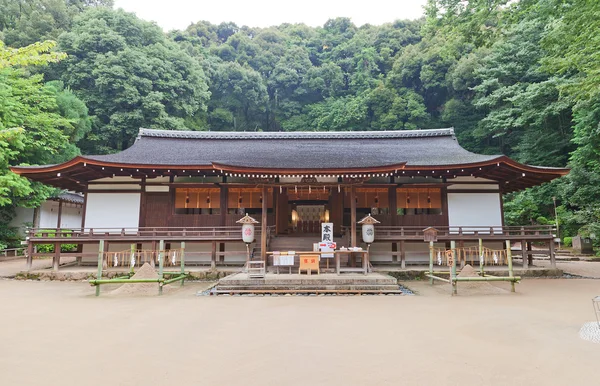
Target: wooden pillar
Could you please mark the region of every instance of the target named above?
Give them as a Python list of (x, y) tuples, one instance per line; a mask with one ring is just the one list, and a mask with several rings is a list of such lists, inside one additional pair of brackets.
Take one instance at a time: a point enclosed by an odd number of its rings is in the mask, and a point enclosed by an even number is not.
[(460, 265), (461, 270), (465, 265), (466, 264), (466, 260), (464, 252), (464, 240), (460, 240), (459, 243), (459, 250), (458, 255), (462, 257)]
[(211, 269), (215, 269), (216, 267), (216, 242), (214, 239), (211, 244), (212, 248), (211, 249)]
[(400, 253), (401, 269), (405, 269), (406, 267), (406, 259), (405, 242), (406, 241), (402, 240), (400, 242)]
[(53, 271), (58, 271), (60, 260), (60, 255), (61, 243), (59, 242), (55, 242), (54, 247), (53, 266)]
[(391, 226), (396, 226), (398, 221), (397, 217), (397, 203), (396, 186), (395, 186), (388, 188), (388, 195), (389, 209), (391, 220)]
[(266, 256), (267, 248), (267, 218), (268, 202), (267, 195), (268, 191), (266, 186), (263, 186), (262, 191), (263, 200), (262, 200), (261, 223), (261, 255), (262, 259), (265, 263), (265, 268), (267, 265), (267, 254)]
[(528, 261), (529, 265), (533, 265), (533, 261), (532, 246), (532, 242), (530, 241), (528, 242), (527, 243), (527, 251)]
[(554, 240), (550, 240), (549, 243), (549, 253), (551, 268), (555, 269), (556, 267), (555, 244), (554, 246)]
[(528, 269), (528, 263), (527, 248), (527, 244), (526, 240), (521, 240), (521, 252), (523, 263), (523, 269)]
[(228, 187), (226, 186), (221, 185), (220, 188), (220, 225), (222, 226), (226, 226), (227, 224), (228, 204)]
[(58, 206), (57, 223), (56, 228), (59, 229), (61, 228), (62, 213), (63, 203), (63, 202), (60, 198), (58, 201)]
[(351, 247), (356, 247), (357, 243), (356, 236), (356, 221), (357, 223), (356, 216), (356, 189), (353, 185), (350, 189), (351, 218), (350, 237)]

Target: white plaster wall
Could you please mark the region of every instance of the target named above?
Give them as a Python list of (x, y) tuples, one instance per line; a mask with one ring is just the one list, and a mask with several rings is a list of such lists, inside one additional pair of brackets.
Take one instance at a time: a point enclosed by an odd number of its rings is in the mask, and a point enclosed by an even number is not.
[(499, 193), (452, 193), (448, 192), (448, 206), (449, 226), (454, 227), (483, 226), (488, 227), (494, 226), (502, 227), (502, 217), (500, 196)]
[(139, 225), (140, 203), (140, 193), (96, 193), (88, 192), (87, 196), (85, 226), (87, 228), (111, 228), (115, 229), (126, 228), (137, 228)]
[[(40, 219), (39, 228), (56, 228), (57, 224), (59, 207), (59, 202), (55, 201), (45, 201), (40, 208)], [(75, 207), (73, 204), (63, 203), (60, 227), (65, 229), (74, 228), (81, 228), (82, 210), (80, 207)]]

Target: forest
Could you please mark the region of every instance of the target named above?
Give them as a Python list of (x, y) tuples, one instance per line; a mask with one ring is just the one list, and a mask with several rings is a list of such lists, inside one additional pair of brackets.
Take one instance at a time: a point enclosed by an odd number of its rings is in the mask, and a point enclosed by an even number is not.
[(60, 163), (78, 154), (104, 154), (123, 150), (132, 144), (139, 128), (229, 131), (380, 130), (454, 127), (461, 145), (471, 151), (486, 154), (505, 154), (523, 163), (544, 166), (568, 166), (572, 173), (551, 183), (504, 196), (506, 224), (554, 224), (558, 219), (560, 236), (589, 235), (600, 248), (600, 19), (600, 2), (588, 0), (428, 0), (422, 20), (398, 20), (390, 24), (357, 26), (348, 18), (329, 19), (321, 28), (289, 23), (262, 29), (228, 23), (215, 25), (200, 19), (183, 30), (164, 32), (160, 27), (114, 7), (111, 0), (0, 0), (0, 248), (18, 243), (15, 230), (7, 226), (17, 206), (34, 207), (56, 191), (10, 173), (9, 166)]

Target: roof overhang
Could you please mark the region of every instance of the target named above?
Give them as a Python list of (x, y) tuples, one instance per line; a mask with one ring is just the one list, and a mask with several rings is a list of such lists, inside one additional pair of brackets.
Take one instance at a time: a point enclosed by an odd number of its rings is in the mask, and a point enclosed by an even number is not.
[(570, 173), (569, 169), (540, 167), (521, 164), (504, 155), (484, 162), (448, 165), (408, 165), (404, 163), (359, 168), (329, 167), (317, 169), (261, 168), (214, 163), (210, 165), (166, 165), (132, 164), (109, 162), (79, 156), (62, 164), (41, 166), (23, 166), (11, 167), (12, 171), (29, 179), (65, 189), (81, 192), (85, 191), (89, 181), (107, 177), (128, 176), (141, 179), (168, 176), (194, 176), (255, 175), (274, 175), (278, 176), (301, 175), (351, 175), (363, 177), (379, 174), (401, 177), (431, 177), (433, 183), (437, 180), (450, 182), (458, 176), (467, 176), (478, 177), (497, 181), (502, 192), (511, 192), (521, 190), (547, 182)]

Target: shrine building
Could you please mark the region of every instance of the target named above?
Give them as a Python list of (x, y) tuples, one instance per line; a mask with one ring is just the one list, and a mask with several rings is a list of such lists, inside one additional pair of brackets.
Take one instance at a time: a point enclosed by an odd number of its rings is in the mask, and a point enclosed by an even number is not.
[(312, 250), (313, 244), (321, 240), (321, 223), (333, 223), (333, 239), (339, 246), (364, 246), (357, 221), (369, 214), (380, 223), (375, 225), (375, 241), (370, 247), (370, 263), (406, 265), (424, 263), (428, 258), (428, 244), (423, 241), (423, 230), (429, 227), (437, 229), (437, 243), (443, 246), (451, 240), (469, 244), (482, 238), (489, 243), (511, 240), (546, 243), (552, 256), (552, 227), (504, 226), (502, 195), (539, 185), (567, 174), (569, 169), (532, 166), (519, 163), (504, 155), (485, 155), (472, 153), (461, 147), (452, 128), (428, 130), (320, 132), (236, 132), (180, 131), (141, 129), (132, 147), (114, 154), (78, 156), (63, 164), (13, 167), (14, 172), (30, 179), (84, 195), (81, 226), (58, 230), (55, 234), (32, 229), (29, 236), (30, 244), (65, 242), (57, 234), (68, 231), (71, 242), (80, 245), (79, 251), (65, 254), (76, 255), (82, 264), (96, 261), (99, 240), (106, 240), (108, 251), (125, 250), (132, 242), (142, 249), (155, 249), (159, 240), (166, 242), (167, 248), (177, 248), (181, 242), (186, 242), (186, 263), (211, 266), (244, 264), (247, 258), (238, 220), (247, 214), (258, 221), (255, 243), (250, 246), (253, 257), (267, 259), (267, 252), (275, 250)]

